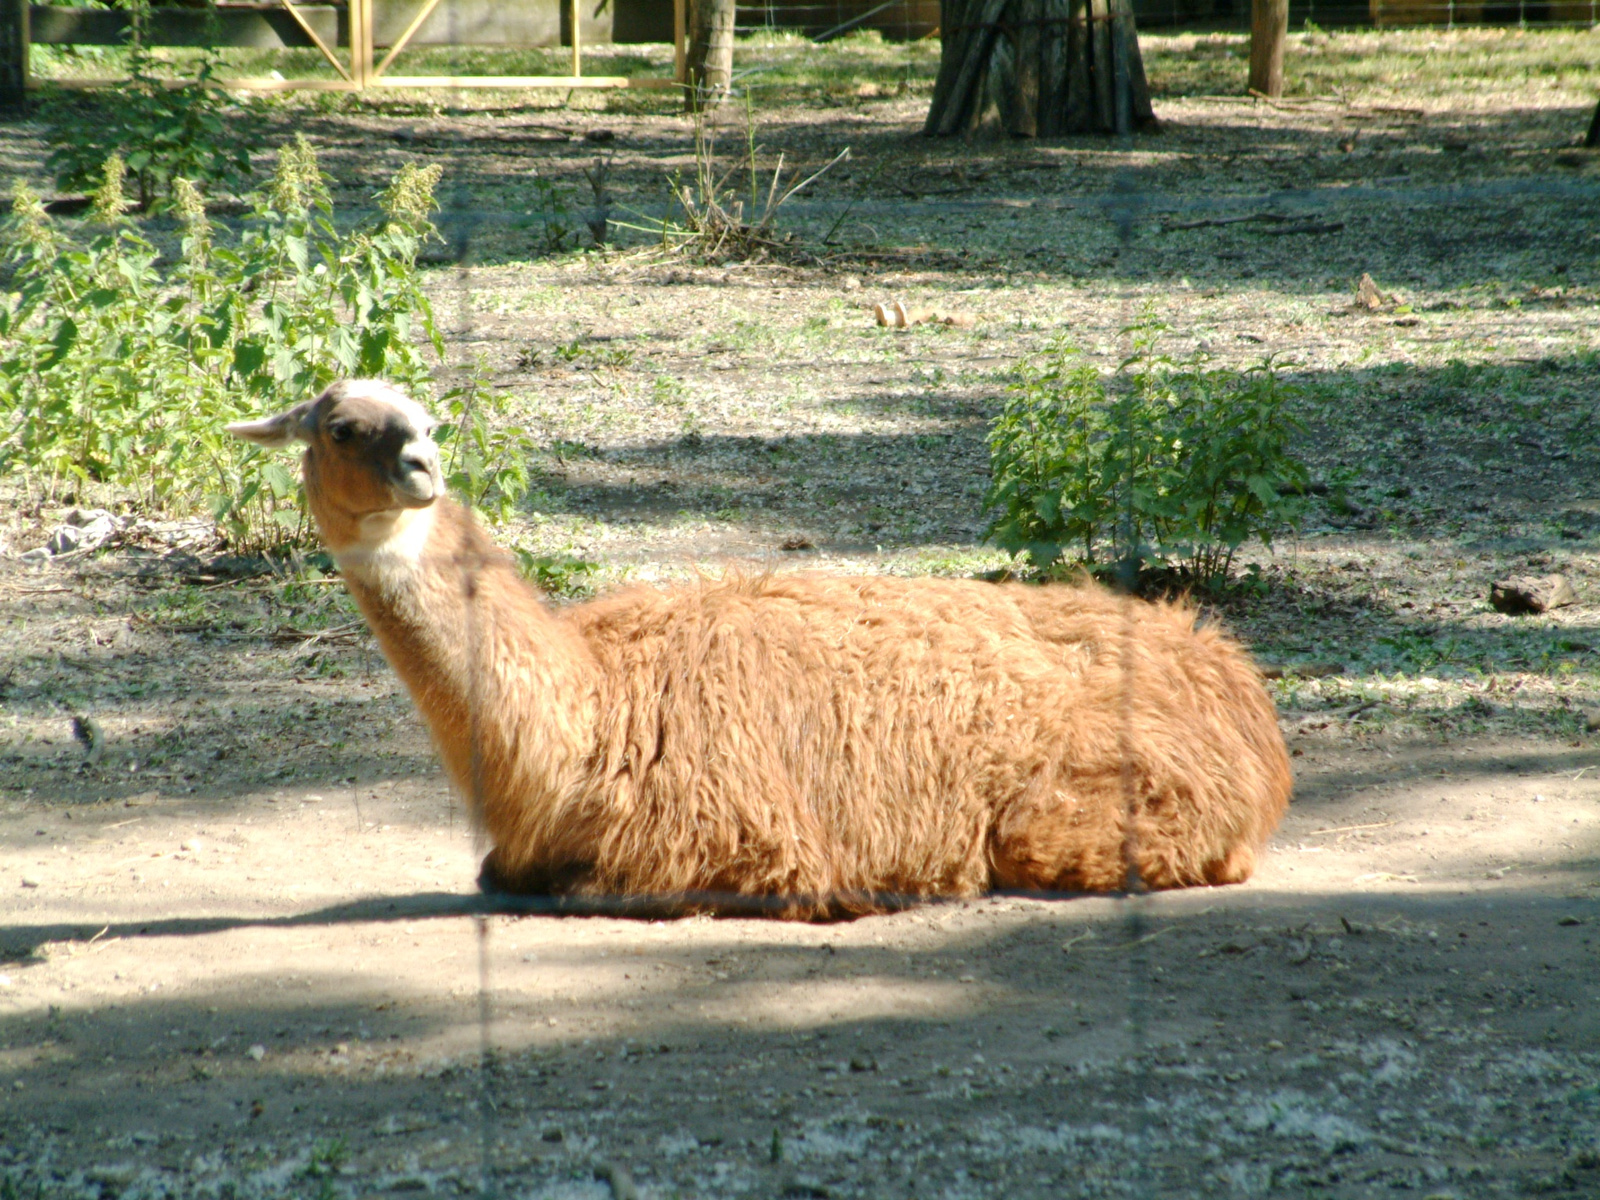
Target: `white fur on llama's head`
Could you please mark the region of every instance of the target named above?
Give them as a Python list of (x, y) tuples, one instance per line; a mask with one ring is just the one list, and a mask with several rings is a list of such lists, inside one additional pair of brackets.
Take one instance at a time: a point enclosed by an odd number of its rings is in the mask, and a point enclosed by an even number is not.
[(445, 494), (437, 446), (430, 435), (437, 424), (427, 410), (393, 386), (380, 380), (359, 379), (334, 382), (319, 396), (266, 418), (227, 425), (229, 434), (274, 449), (300, 442), (305, 445), (304, 474), (308, 500), (325, 543), (342, 569), (368, 574), (416, 566), (433, 524), (433, 503)]

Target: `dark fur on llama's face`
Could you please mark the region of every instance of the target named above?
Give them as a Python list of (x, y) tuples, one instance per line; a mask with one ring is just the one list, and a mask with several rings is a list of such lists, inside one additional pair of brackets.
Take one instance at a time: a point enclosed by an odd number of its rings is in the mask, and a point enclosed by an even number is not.
[(1192, 608), (1122, 598), (1097, 587), (1000, 585), (957, 580), (735, 574), (669, 589), (637, 587), (553, 612), (463, 508), (442, 494), (427, 413), (389, 385), (351, 380), (282, 415), (229, 428), (266, 445), (306, 444), (306, 491), (321, 532), (387, 656), (430, 726), (446, 766), (492, 841), (483, 879), (506, 890), (674, 898), (689, 907), (741, 909), (752, 898), (780, 916), (813, 917), (880, 910), (909, 896), (970, 895), (993, 888), (1119, 891), (1133, 869), (1149, 887), (1225, 884), (1244, 880), (1287, 806), (1292, 777), (1273, 705), (1246, 653), (1214, 625), (1197, 630)]

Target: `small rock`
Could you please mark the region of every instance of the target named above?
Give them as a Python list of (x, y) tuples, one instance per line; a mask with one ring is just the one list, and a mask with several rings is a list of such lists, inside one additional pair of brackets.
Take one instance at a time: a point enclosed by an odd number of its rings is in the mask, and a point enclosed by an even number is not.
[(783, 1183), (779, 1194), (785, 1197), (810, 1197), (819, 1200), (827, 1200), (833, 1194), (829, 1188), (814, 1177), (799, 1174), (788, 1177)]
[(1593, 732), (1600, 731), (1600, 708), (1590, 708), (1582, 710), (1582, 716), (1585, 732)]
[(192, 838), (182, 842), (180, 845), (181, 850), (192, 853), (200, 851), (203, 847), (203, 843), (201, 839), (197, 838)]
[(93, 549), (106, 541), (119, 530), (119, 522), (109, 511), (102, 509), (74, 509), (67, 516), (63, 524), (55, 528), (45, 547), (53, 554), (61, 554), (79, 550)]
[(21, 886), (24, 888), (38, 888), (41, 884), (41, 880), (37, 875), (31, 874), (24, 874), (21, 878)]
[(548, 1143), (560, 1143), (564, 1141), (564, 1131), (557, 1127), (548, 1127), (541, 1132), (541, 1140)]
[(72, 735), (85, 749), (86, 761), (92, 765), (98, 763), (103, 756), (106, 739), (101, 726), (91, 717), (85, 714), (77, 714), (72, 719)]
[(814, 550), (816, 546), (811, 539), (803, 535), (795, 535), (784, 540), (780, 545), (781, 550), (791, 552)]
[(639, 1191), (628, 1172), (619, 1165), (605, 1160), (597, 1160), (592, 1168), (595, 1179), (608, 1183), (614, 1200), (639, 1200)]
[(1565, 915), (1558, 919), (1558, 925), (1563, 927), (1578, 926), (1584, 924), (1584, 919), (1574, 915)]
[(1515, 576), (1494, 582), (1491, 587), (1489, 601), (1496, 610), (1509, 615), (1535, 614), (1577, 603), (1577, 595), (1565, 576), (1558, 574), (1543, 576)]
[(258, 1063), (264, 1060), (266, 1053), (266, 1049), (263, 1045), (258, 1043), (250, 1046), (246, 1052), (248, 1057)]
[(1263, 664), (1261, 668), (1264, 678), (1275, 680), (1291, 676), (1306, 679), (1320, 679), (1344, 674), (1346, 670), (1345, 664), (1338, 662), (1294, 662), (1283, 664)]
[(1372, 311), (1382, 308), (1385, 302), (1384, 296), (1380, 291), (1369, 273), (1363, 273), (1357, 287), (1355, 306)]
[(84, 1178), (88, 1182), (116, 1189), (125, 1188), (132, 1184), (137, 1175), (137, 1168), (130, 1164), (115, 1164), (117, 1165), (95, 1167), (85, 1172)]

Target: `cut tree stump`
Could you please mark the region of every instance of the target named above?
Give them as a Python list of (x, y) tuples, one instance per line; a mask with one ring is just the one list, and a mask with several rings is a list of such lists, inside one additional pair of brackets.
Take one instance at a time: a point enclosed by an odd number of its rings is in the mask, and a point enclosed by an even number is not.
[(1577, 595), (1565, 576), (1557, 574), (1541, 577), (1517, 576), (1493, 582), (1489, 598), (1492, 608), (1509, 615), (1535, 614), (1577, 603)]
[(941, 64), (923, 133), (932, 136), (964, 135), (974, 130), (991, 110), (997, 111), (1000, 125), (1013, 136), (1029, 137), (1088, 132), (1126, 134), (1155, 122), (1130, 0), (941, 0)]

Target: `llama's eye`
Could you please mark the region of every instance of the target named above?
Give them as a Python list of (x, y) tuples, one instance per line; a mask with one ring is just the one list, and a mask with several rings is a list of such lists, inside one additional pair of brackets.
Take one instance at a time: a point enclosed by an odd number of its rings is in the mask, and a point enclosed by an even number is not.
[(350, 424), (342, 421), (331, 424), (329, 430), (330, 438), (337, 443), (342, 443), (348, 441), (352, 433)]

